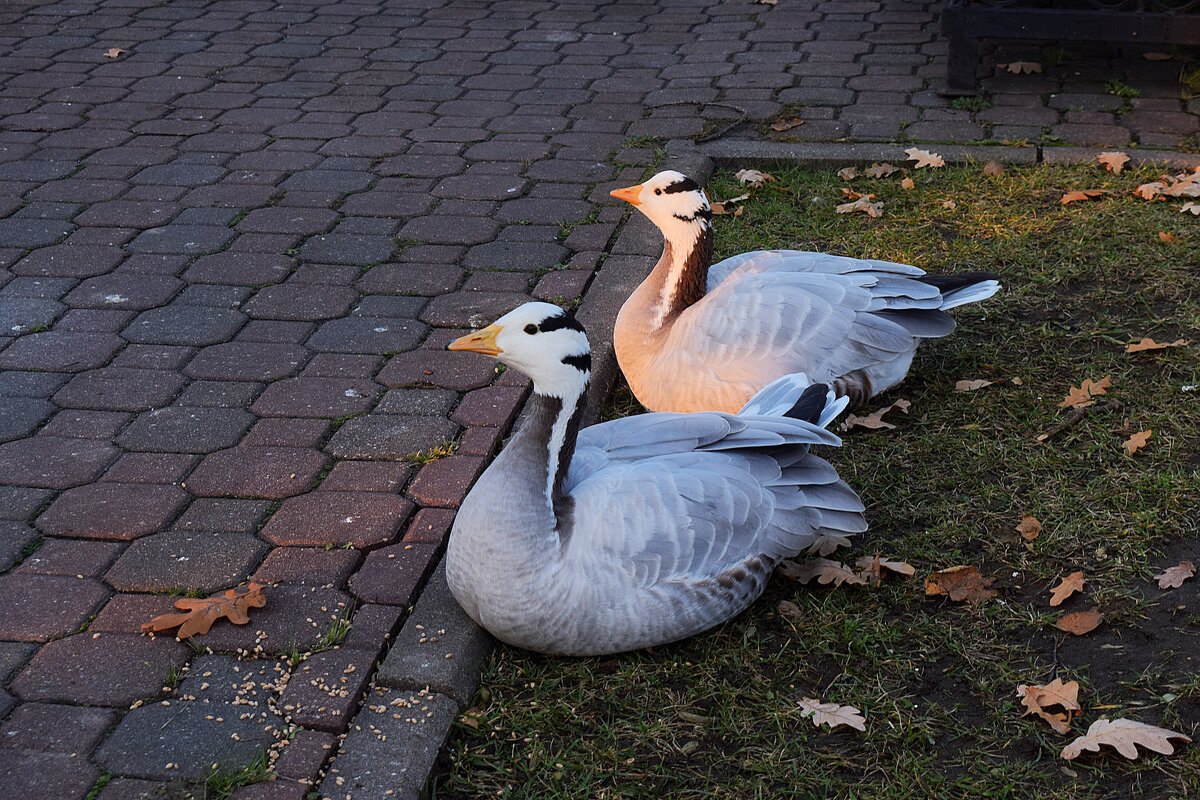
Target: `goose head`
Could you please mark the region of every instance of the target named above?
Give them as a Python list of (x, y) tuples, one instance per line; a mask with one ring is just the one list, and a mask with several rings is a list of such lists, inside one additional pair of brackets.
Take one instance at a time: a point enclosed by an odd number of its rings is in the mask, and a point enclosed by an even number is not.
[(696, 239), (700, 231), (708, 229), (711, 225), (712, 211), (705, 193), (694, 180), (677, 171), (669, 170), (660, 172), (641, 184), (614, 190), (610, 193), (613, 197), (631, 203), (657, 226), (666, 238), (674, 242), (686, 242)]
[(495, 357), (501, 362), (526, 374), (533, 379), (535, 390), (538, 394), (563, 398), (581, 393), (590, 376), (591, 361), (590, 346), (583, 326), (570, 314), (559, 307), (548, 303), (532, 302), (522, 305), (499, 318), (491, 325), (455, 340), (447, 346), (451, 350), (475, 352)]

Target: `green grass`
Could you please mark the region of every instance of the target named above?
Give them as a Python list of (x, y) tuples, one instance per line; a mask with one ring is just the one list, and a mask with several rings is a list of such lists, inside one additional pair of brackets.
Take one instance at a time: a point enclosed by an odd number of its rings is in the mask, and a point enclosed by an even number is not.
[[(778, 575), (755, 607), (716, 630), (675, 645), (608, 658), (555, 659), (500, 646), (473, 712), (479, 727), (460, 726), (435, 797), (443, 798), (1001, 798), (1018, 799), (1182, 798), (1200, 795), (1200, 746), (1129, 762), (1111, 754), (1063, 762), (1056, 755), (1069, 738), (1021, 714), (1015, 686), (1059, 678), (1081, 682), (1079, 733), (1100, 716), (1138, 719), (1200, 736), (1200, 578), (1170, 593), (1158, 590), (1150, 576), (1197, 552), (1200, 498), (1200, 396), (1180, 389), (1200, 382), (1200, 346), (1126, 356), (1121, 344), (1141, 337), (1200, 340), (1199, 220), (1177, 212), (1179, 202), (1147, 203), (1128, 194), (1159, 171), (1145, 166), (1115, 176), (1090, 167), (1009, 167), (1001, 178), (984, 178), (977, 167), (914, 172), (917, 188), (904, 192), (898, 179), (856, 179), (854, 189), (878, 194), (884, 217), (834, 214), (843, 184), (830, 170), (771, 169), (780, 180), (755, 191), (742, 217), (717, 217), (717, 256), (770, 247), (788, 247), (910, 262), (936, 273), (988, 268), (1001, 274), (1005, 290), (992, 300), (954, 312), (961, 325), (951, 337), (922, 345), (908, 380), (866, 410), (902, 397), (913, 401), (909, 414), (892, 414), (897, 430), (847, 433), (843, 448), (823, 452), (866, 501), (871, 528), (840, 560), (877, 552), (915, 564), (917, 579), (891, 579), (880, 588), (799, 586)], [(996, 580), (1000, 598), (973, 608), (923, 596), (922, 576), (954, 564), (974, 564)], [(1063, 418), (1056, 405), (1073, 384), (1112, 376), (1111, 400), (1045, 445), (1034, 437)], [(867, 732), (819, 729), (798, 714), (797, 701), (804, 695), (857, 706), (867, 717)], [(1048, 626), (1060, 613), (1096, 604), (1107, 614), (1103, 627), (1086, 637), (1066, 637)], [(1087, 591), (1054, 610), (1047, 605), (1049, 587), (1076, 568), (1087, 573)], [(1132, 430), (1154, 429), (1149, 445), (1131, 458), (1120, 449), (1126, 417)], [(1012, 530), (1023, 513), (1039, 516), (1045, 530), (1028, 548)], [(1061, 193), (1086, 187), (1115, 190), (1101, 201), (1063, 207)], [(607, 411), (609, 417), (638, 412), (636, 401), (619, 386)], [(963, 394), (953, 390), (956, 379), (1023, 380)], [(730, 173), (720, 173), (709, 188), (715, 198), (741, 193)], [(778, 613), (781, 599), (799, 606), (799, 616)], [(1158, 231), (1174, 232), (1175, 244), (1160, 243)]]

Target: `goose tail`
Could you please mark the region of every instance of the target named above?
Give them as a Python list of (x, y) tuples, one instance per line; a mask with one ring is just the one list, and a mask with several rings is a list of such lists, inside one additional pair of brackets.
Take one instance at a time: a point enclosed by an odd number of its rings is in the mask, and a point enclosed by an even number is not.
[(934, 286), (942, 293), (942, 302), (939, 308), (944, 311), (963, 305), (984, 300), (996, 294), (1001, 287), (999, 276), (990, 272), (976, 271), (950, 275), (927, 275), (918, 279), (922, 282)]
[(825, 428), (849, 405), (849, 397), (837, 397), (833, 388), (827, 384), (814, 383), (803, 371), (782, 376), (758, 391), (738, 413), (742, 416), (785, 416), (806, 421)]

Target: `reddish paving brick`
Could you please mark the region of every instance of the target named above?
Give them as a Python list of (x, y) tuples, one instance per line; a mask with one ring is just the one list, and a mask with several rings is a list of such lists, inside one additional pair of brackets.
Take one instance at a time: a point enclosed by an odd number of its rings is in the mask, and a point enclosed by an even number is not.
[(116, 590), (136, 592), (175, 591), (197, 591), (207, 594), (244, 582), (269, 547), (255, 537), (237, 533), (172, 531), (140, 539), (127, 549), (105, 575), (106, 581)]
[(410, 458), (421, 452), (441, 447), (454, 438), (460, 428), (456, 424), (440, 417), (408, 415), (370, 414), (350, 420), (343, 424), (325, 447), (335, 457), (353, 459), (381, 459), (400, 460)]
[(252, 498), (281, 499), (304, 493), (315, 484), (317, 476), (326, 463), (326, 457), (318, 451), (304, 448), (262, 447), (241, 446), (206, 456), (189, 478), (188, 487), (196, 495)]
[(109, 633), (141, 633), (141, 625), (162, 614), (175, 612), (174, 602), (177, 598), (165, 595), (133, 594), (116, 594), (108, 601), (88, 626), (88, 633), (104, 632)]
[(312, 655), (297, 666), (278, 702), (291, 721), (306, 728), (336, 733), (344, 730), (359, 703), (361, 692), (370, 677), (376, 656), (365, 651), (339, 648)]
[(535, 298), (557, 303), (572, 301), (582, 296), (584, 291), (593, 274), (591, 270), (584, 270), (566, 270), (551, 272), (540, 279), (532, 293)]
[[(77, 634), (46, 644), (12, 682), (12, 689), (21, 699), (120, 708), (127, 708), (134, 700), (158, 697), (172, 668), (184, 664), (189, 652), (185, 645), (164, 637), (153, 639), (143, 635), (95, 634), (89, 632)], [(97, 674), (106, 676), (105, 681), (96, 681)]]
[(325, 439), (332, 422), (323, 418), (284, 418), (279, 417), (259, 420), (241, 441), (244, 446), (316, 448)]
[(311, 794), (311, 785), (285, 780), (277, 780), (270, 782), (254, 784), (237, 789), (229, 800), (303, 800)]
[(463, 291), (438, 296), (429, 302), (421, 314), (421, 319), (431, 325), (442, 327), (460, 327), (477, 328), (485, 326), (509, 311), (530, 300), (529, 296), (523, 293), (505, 292)]
[(101, 772), (83, 757), (60, 753), (48, 753), (12, 748), (0, 748), (0, 785), (4, 788), (6, 796), (23, 800), (83, 800)]
[(330, 733), (300, 729), (282, 751), (274, 766), (275, 773), (280, 777), (299, 781), (313, 781), (332, 754), (337, 742), (336, 737)]
[(252, 576), (251, 580), (262, 583), (300, 583), (312, 585), (341, 587), (359, 565), (363, 556), (359, 550), (341, 548), (331, 550), (313, 547), (277, 547), (270, 553)]
[(395, 355), (379, 374), (378, 379), (383, 385), (391, 387), (436, 387), (458, 391), (468, 391), (489, 385), (495, 377), (495, 363), (471, 353), (459, 352), (445, 352), (423, 349)]
[(434, 508), (421, 508), (411, 521), (402, 539), (405, 544), (430, 544), (441, 547), (447, 540), (456, 515), (454, 509)]
[(332, 353), (319, 353), (313, 357), (302, 371), (302, 375), (308, 377), (325, 377), (347, 379), (372, 377), (378, 369), (383, 360), (381, 356)]
[(0, 728), (0, 747), (25, 749), (35, 751), (84, 754), (91, 752), (99, 742), (105, 732), (116, 720), (116, 713), (109, 709), (37, 703), (27, 703), (18, 707)]
[(414, 506), (402, 497), (374, 493), (317, 491), (310, 494), (287, 499), (262, 530), (262, 537), (276, 545), (297, 546), (351, 545), (361, 548), (369, 547), (393, 540)]
[(26, 439), (0, 444), (0, 483), (18, 486), (59, 489), (79, 486), (96, 479), (119, 454), (117, 449), (105, 443), (82, 439), (35, 436)]
[(321, 483), (322, 491), (377, 492), (397, 493), (404, 485), (414, 469), (408, 463), (398, 462), (344, 461), (337, 463)]
[(55, 539), (46, 539), (37, 550), (22, 562), (16, 573), (84, 577), (94, 577), (102, 574), (123, 549), (123, 545), (113, 542)]
[(271, 384), (251, 407), (253, 411), (261, 416), (308, 417), (344, 417), (365, 412), (373, 405), (379, 391), (378, 386), (372, 382), (334, 378), (299, 377), (280, 381)]
[(464, 426), (480, 426), (507, 427), (513, 421), (525, 397), (525, 391), (520, 388), (493, 386), (473, 391), (464, 396), (450, 418)]
[(436, 460), (423, 466), (408, 488), (408, 495), (424, 506), (457, 507), (476, 478), (485, 466), (484, 459), (479, 457), (453, 455)]
[(188, 493), (174, 485), (102, 483), (73, 488), (61, 494), (37, 521), (38, 527), (47, 535), (126, 541), (163, 530), (183, 508), (188, 499)]
[(350, 586), (353, 593), (364, 602), (408, 607), (415, 601), (416, 595), (437, 558), (439, 547), (434, 545), (403, 543), (377, 549), (370, 552), (361, 568), (351, 579)]
[(0, 638), (21, 641), (47, 641), (75, 632), (110, 594), (97, 580), (69, 577), (23, 574), (0, 575)]
[(455, 453), (462, 455), (491, 457), (498, 449), (500, 442), (505, 432), (505, 429), (494, 427), (473, 427), (464, 431), (459, 439), (459, 446)]
[(55, 402), (64, 407), (120, 411), (141, 411), (165, 405), (183, 388), (185, 381), (183, 377), (166, 369), (135, 369), (119, 367), (108, 367), (103, 369), (82, 373), (72, 378), (53, 398)]
[(96, 800), (185, 800), (185, 798), (172, 798), (169, 793), (171, 789), (165, 784), (153, 781), (129, 778), (115, 778), (104, 786)]
[(239, 649), (253, 652), (260, 646), (263, 653), (271, 655), (288, 654), (294, 646), (302, 652), (313, 649), (338, 621), (349, 615), (353, 603), (348, 595), (335, 589), (293, 584), (271, 587), (266, 591), (267, 605), (254, 611), (251, 623), (247, 625), (217, 624), (205, 637), (204, 644), (216, 653), (236, 653)]

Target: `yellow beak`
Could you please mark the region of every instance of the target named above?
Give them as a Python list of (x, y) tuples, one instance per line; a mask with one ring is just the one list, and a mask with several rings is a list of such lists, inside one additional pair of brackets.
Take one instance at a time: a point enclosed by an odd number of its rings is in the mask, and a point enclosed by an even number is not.
[(640, 194), (642, 190), (642, 184), (631, 186), (610, 191), (610, 195), (615, 198), (626, 201), (635, 206), (640, 205)]
[(449, 350), (474, 352), (494, 356), (501, 354), (502, 350), (496, 343), (496, 337), (502, 331), (502, 326), (493, 324), (485, 328), (459, 338), (447, 345)]

